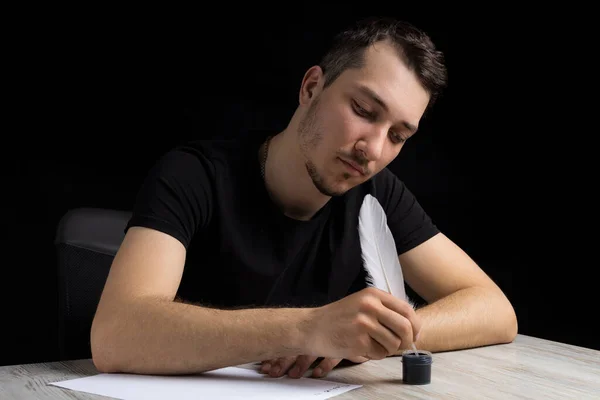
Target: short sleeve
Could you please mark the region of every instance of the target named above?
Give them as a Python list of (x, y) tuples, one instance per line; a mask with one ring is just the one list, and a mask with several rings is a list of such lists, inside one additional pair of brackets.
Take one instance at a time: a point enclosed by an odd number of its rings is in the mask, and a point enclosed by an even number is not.
[(179, 240), (187, 249), (193, 237), (197, 231), (207, 225), (211, 215), (212, 203), (212, 169), (211, 164), (199, 150), (181, 147), (170, 151), (161, 157), (151, 169), (145, 178), (137, 194), (132, 215), (125, 229), (135, 226), (140, 226), (154, 229), (170, 235)]
[(439, 229), (435, 225), (432, 220), (419, 203), (414, 195), (398, 177), (387, 168), (381, 171), (374, 179), (374, 195), (378, 200), (386, 212), (389, 227), (394, 237), (398, 253), (401, 254), (417, 246), (439, 233)]

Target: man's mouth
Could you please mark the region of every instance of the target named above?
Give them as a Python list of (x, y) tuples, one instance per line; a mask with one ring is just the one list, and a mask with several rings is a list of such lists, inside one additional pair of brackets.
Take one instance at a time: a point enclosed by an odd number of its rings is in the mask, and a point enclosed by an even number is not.
[(365, 175), (365, 173), (364, 169), (354, 162), (349, 160), (345, 160), (340, 158), (340, 159), (344, 165), (346, 165), (349, 170), (353, 172), (354, 175)]

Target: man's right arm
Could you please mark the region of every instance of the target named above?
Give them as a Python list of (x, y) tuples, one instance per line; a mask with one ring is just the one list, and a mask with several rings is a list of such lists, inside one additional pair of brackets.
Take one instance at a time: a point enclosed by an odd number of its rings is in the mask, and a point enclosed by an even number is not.
[(401, 346), (408, 347), (420, 328), (419, 318), (408, 303), (380, 290), (368, 288), (329, 304), (315, 308), (289, 308), (226, 310), (213, 309), (174, 301), (182, 275), (186, 253), (182, 243), (170, 235), (146, 227), (130, 227), (113, 262), (91, 328), (91, 345), (93, 362), (99, 371), (107, 373), (172, 374), (198, 373), (234, 365), (301, 355), (331, 358), (354, 358), (381, 359), (396, 352)]
[(123, 372), (149, 374), (175, 374), (200, 372), (260, 360), (297, 355), (305, 352), (310, 309), (273, 309), (220, 310), (176, 302), (175, 297), (183, 273), (186, 251), (181, 242), (171, 236), (153, 229), (141, 227), (130, 227), (111, 267), (92, 326), (91, 335), (92, 360), (100, 372)]

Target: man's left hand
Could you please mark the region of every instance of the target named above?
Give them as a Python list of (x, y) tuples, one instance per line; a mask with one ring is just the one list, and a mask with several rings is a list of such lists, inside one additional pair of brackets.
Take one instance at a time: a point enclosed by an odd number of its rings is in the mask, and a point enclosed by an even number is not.
[[(311, 366), (319, 357), (307, 356), (303, 355), (299, 356), (289, 357), (263, 361), (260, 370), (261, 373), (269, 374), (272, 377), (279, 377), (285, 374), (292, 378), (301, 378)], [(342, 359), (323, 358), (315, 367), (312, 372), (312, 377), (317, 378), (325, 377), (330, 371), (342, 361)], [(355, 363), (363, 363), (369, 359), (362, 357), (354, 357), (348, 360)]]

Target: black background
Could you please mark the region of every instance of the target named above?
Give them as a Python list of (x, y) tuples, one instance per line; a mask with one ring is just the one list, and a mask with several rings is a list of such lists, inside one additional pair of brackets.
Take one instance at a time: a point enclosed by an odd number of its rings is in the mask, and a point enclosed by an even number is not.
[(243, 10), (228, 5), (227, 10), (74, 10), (38, 10), (19, 21), (9, 35), (10, 107), (6, 109), (15, 122), (7, 124), (3, 144), (3, 285), (0, 309), (3, 314), (1, 365), (54, 360), (57, 356), (57, 281), (53, 242), (57, 221), (68, 209), (87, 206), (130, 210), (140, 181), (157, 157), (179, 142), (202, 137), (234, 137), (244, 128), (283, 128), (296, 106), (301, 79), (307, 68), (317, 63), (333, 33), (358, 18), (373, 15), (389, 15), (407, 19), (428, 32), (446, 56), (449, 72), (449, 89), (390, 168), (405, 181), (441, 229), (467, 251), (504, 290), (516, 308), (521, 333), (593, 348), (600, 349), (600, 336), (591, 323), (597, 304), (593, 284), (598, 262), (593, 253), (592, 195), (584, 195), (596, 181), (589, 176), (594, 159), (584, 157), (592, 131), (583, 119), (594, 114), (578, 105), (587, 85), (586, 52), (573, 49), (581, 34), (551, 20), (505, 10), (407, 10), (389, 7), (362, 9), (345, 6), (281, 5)]

